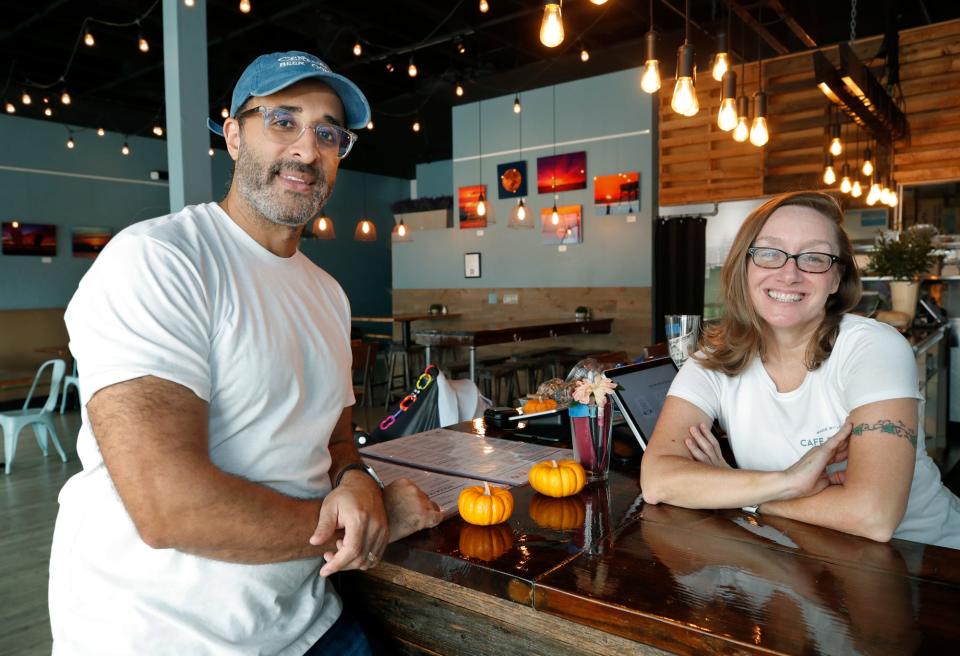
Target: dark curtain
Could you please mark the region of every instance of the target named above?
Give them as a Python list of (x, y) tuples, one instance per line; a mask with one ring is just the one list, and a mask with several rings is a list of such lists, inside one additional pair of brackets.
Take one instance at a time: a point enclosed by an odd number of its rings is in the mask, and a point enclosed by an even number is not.
[(653, 283), (653, 317), (655, 342), (665, 341), (664, 314), (703, 314), (704, 303), (705, 241), (706, 218), (699, 217), (658, 218), (654, 224), (653, 253), (654, 260)]

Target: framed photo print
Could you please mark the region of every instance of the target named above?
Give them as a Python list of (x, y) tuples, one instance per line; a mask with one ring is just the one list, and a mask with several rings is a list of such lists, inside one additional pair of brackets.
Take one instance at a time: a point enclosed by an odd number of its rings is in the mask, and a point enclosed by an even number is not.
[(473, 252), (464, 254), (464, 278), (481, 278), (481, 253), (477, 252)]

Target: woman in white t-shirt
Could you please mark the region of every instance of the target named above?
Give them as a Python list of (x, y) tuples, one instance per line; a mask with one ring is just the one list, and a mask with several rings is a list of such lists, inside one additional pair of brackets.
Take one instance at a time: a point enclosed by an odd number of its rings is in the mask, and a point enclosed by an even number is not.
[[(641, 482), (645, 501), (694, 508), (748, 508), (759, 513), (786, 517), (882, 541), (895, 537), (960, 549), (960, 501), (942, 486), (938, 470), (925, 451), (917, 373), (911, 346), (892, 327), (847, 313), (858, 303), (861, 287), (849, 240), (842, 228), (842, 212), (835, 199), (824, 193), (800, 192), (777, 196), (755, 210), (738, 231), (721, 276), (726, 313), (719, 323), (705, 331), (700, 350), (684, 365), (672, 385), (642, 463)], [(709, 429), (715, 419), (727, 433), (739, 468), (730, 468)]]

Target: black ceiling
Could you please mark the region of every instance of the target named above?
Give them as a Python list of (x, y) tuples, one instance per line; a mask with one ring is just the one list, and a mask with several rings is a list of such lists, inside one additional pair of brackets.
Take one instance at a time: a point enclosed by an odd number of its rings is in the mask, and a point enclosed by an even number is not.
[[(643, 34), (649, 29), (648, 0), (611, 0), (599, 7), (586, 0), (568, 0), (563, 6), (566, 41), (553, 51), (537, 40), (543, 3), (535, 0), (489, 0), (490, 11), (481, 14), (478, 0), (362, 0), (250, 0), (252, 12), (241, 14), (238, 0), (207, 0), (211, 116), (227, 103), (237, 76), (251, 59), (264, 52), (299, 49), (313, 52), (358, 83), (371, 100), (376, 128), (363, 134), (344, 167), (412, 178), (416, 163), (451, 157), (451, 105), (643, 65)], [(163, 110), (162, 2), (140, 23), (151, 48), (145, 55), (136, 49), (138, 28), (89, 24), (97, 42), (92, 49), (77, 41), (85, 17), (125, 24), (145, 14), (155, 0), (34, 0), (3, 3), (0, 41), (0, 101), (14, 101), (19, 115), (43, 118), (41, 98), (46, 94), (55, 113), (49, 120), (148, 136), (155, 116)], [(731, 50), (755, 61), (759, 49), (764, 57), (807, 49), (803, 32), (819, 46), (850, 39), (850, 0), (690, 0), (691, 38), (697, 45), (698, 68), (707, 68), (717, 32), (726, 28), (728, 7), (733, 7)], [(952, 0), (860, 0), (856, 21), (856, 36), (863, 37), (960, 17), (960, 2)], [(660, 34), (659, 53), (664, 77), (671, 77), (675, 53), (684, 32), (684, 0), (654, 0), (654, 25)], [(73, 99), (71, 106), (60, 106), (61, 77), (66, 69), (65, 84)], [(763, 28), (771, 38), (761, 41), (754, 26), (743, 29), (742, 15)], [(405, 73), (412, 52), (420, 74), (413, 80)], [(36, 100), (30, 107), (21, 106), (20, 95), (25, 88)], [(358, 37), (364, 50), (359, 58), (351, 52)], [(591, 53), (588, 63), (580, 60), (581, 43)], [(458, 80), (467, 91), (459, 99), (453, 92)], [(424, 128), (416, 135), (410, 127), (417, 117)]]

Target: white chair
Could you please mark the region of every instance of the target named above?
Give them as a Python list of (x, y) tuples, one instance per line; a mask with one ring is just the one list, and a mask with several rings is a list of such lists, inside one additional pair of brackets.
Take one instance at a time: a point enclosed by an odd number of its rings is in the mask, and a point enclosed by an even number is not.
[[(37, 372), (22, 409), (13, 411), (0, 412), (0, 423), (4, 436), (5, 464), (5, 474), (9, 475), (16, 450), (19, 434), (25, 426), (32, 425), (38, 443), (44, 456), (48, 456), (47, 435), (49, 434), (63, 462), (67, 461), (66, 455), (58, 438), (52, 416), (52, 412), (56, 409), (58, 395), (66, 368), (66, 362), (60, 358), (44, 362)], [(52, 367), (49, 394), (43, 408), (28, 409), (33, 394), (47, 367)]]
[(71, 374), (64, 376), (63, 380), (59, 413), (63, 416), (68, 398), (68, 392), (71, 385), (76, 388), (79, 397), (79, 381), (77, 371), (76, 359), (74, 357), (73, 361)]

